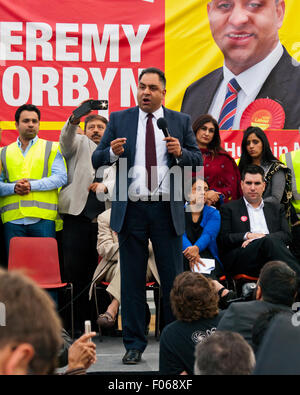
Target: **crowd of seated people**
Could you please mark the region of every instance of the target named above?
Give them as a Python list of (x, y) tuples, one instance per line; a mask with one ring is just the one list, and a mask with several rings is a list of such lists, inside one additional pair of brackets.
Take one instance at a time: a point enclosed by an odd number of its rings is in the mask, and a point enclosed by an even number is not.
[[(219, 331), (238, 332), (253, 347), (252, 330), (259, 313), (269, 314), (262, 333), (275, 314), (291, 310), (291, 305), (297, 299), (300, 264), (287, 247), (291, 241), (289, 221), (292, 195), (291, 170), (273, 155), (266, 135), (259, 127), (250, 127), (244, 132), (241, 155), (238, 166), (230, 155), (222, 148), (218, 124), (208, 113), (198, 118), (193, 125), (195, 136), (204, 161), (204, 178), (194, 173), (185, 208), (185, 229), (182, 253), (184, 272), (176, 278), (171, 295), (172, 310), (176, 320), (163, 329), (160, 342), (160, 371), (164, 374), (211, 374), (194, 361), (200, 353), (196, 344), (200, 342), (203, 349), (215, 346), (206, 341), (207, 336)], [(80, 121), (71, 116), (62, 130), (60, 145), (54, 143), (49, 149), (48, 174), (39, 174), (37, 169), (28, 171), (20, 181), (21, 168), (24, 163), (32, 163), (40, 156), (41, 163), (47, 160), (34, 148), (45, 143), (37, 137), (40, 115), (35, 106), (27, 105), (19, 111), (18, 125), (19, 137), (17, 143), (1, 151), (1, 172), (0, 187), (5, 186), (1, 193), (2, 208), (15, 203), (9, 196), (13, 192), (22, 201), (33, 196), (40, 202), (57, 204), (58, 209), (55, 213), (39, 211), (40, 219), (32, 206), (22, 213), (2, 209), (2, 217), (7, 253), (5, 258), (1, 259), (2, 267), (7, 265), (10, 238), (16, 236), (55, 236), (54, 228), (64, 222), (63, 235), (61, 239), (61, 268), (63, 278), (75, 283), (75, 320), (76, 338), (82, 335), (84, 319), (88, 319), (104, 328), (111, 328), (115, 323), (121, 301), (117, 235), (109, 228), (110, 211), (108, 205), (98, 199), (100, 193), (112, 198), (116, 172), (112, 169), (99, 177), (92, 167), (91, 156), (102, 138), (107, 122), (105, 118), (91, 116), (86, 119), (84, 130), (78, 131)], [(219, 282), (232, 277), (238, 273), (253, 275), (257, 278), (255, 301), (238, 303), (234, 301), (239, 295)], [(93, 298), (88, 299), (88, 290), (92, 288), (93, 282), (103, 280), (110, 283), (107, 290), (111, 296), (111, 302), (99, 317), (94, 316)], [(247, 310), (244, 317), (249, 321), (249, 310), (252, 305), (255, 311), (246, 333), (239, 331), (239, 325), (233, 318), (236, 309)], [(248, 362), (245, 375), (251, 373), (254, 368), (255, 360), (237, 336), (232, 336), (232, 344), (240, 343)], [(147, 279), (153, 278), (159, 285), (159, 277), (150, 244)], [(15, 172), (11, 171), (14, 156), (19, 148), (20, 154)], [(290, 294), (288, 299), (280, 298), (285, 281)], [(270, 295), (270, 278), (278, 280), (278, 286), (272, 286), (275, 293)], [(253, 253), (255, 248), (260, 254), (259, 266), (252, 270), (258, 261)], [(21, 228), (28, 225), (34, 230), (25, 234)], [(260, 338), (262, 331), (256, 321), (258, 335), (254, 339)], [(30, 187), (26, 178), (36, 180)], [(51, 232), (44, 224), (51, 221)], [(211, 267), (206, 267), (208, 260), (213, 262)], [(47, 177), (46, 183), (36, 181)], [(21, 122), (34, 125), (24, 127)], [(231, 343), (228, 336), (223, 342)], [(49, 193), (54, 187), (55, 193)]]

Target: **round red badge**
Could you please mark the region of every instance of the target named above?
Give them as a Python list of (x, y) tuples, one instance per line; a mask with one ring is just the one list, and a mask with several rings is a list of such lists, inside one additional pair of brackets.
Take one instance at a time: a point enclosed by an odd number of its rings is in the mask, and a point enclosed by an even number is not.
[(241, 221), (246, 222), (248, 219), (248, 217), (246, 216), (242, 216), (241, 219)]
[(258, 99), (249, 104), (243, 113), (241, 119), (240, 125), (240, 129), (245, 129), (251, 126), (255, 126), (259, 127), (263, 130), (272, 129), (282, 129), (284, 125), (285, 119), (285, 113), (283, 107), (277, 102), (271, 99), (261, 98), (263, 99)]

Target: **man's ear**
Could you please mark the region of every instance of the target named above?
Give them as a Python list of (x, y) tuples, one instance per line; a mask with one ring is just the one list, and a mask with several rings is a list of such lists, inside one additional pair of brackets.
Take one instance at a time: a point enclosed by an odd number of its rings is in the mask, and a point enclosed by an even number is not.
[(257, 284), (256, 291), (256, 300), (262, 300), (262, 291), (260, 285)]
[(29, 364), (32, 359), (34, 355), (34, 349), (32, 345), (28, 343), (23, 343), (19, 345), (14, 349), (11, 353), (7, 359), (4, 370), (6, 375), (24, 375), (28, 374)]

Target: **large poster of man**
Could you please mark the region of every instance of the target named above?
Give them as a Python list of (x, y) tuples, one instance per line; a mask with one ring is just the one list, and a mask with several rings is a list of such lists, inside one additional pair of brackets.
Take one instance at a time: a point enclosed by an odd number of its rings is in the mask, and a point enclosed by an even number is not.
[[(262, 109), (270, 111), (272, 116), (277, 116), (277, 111), (281, 112), (282, 123), (278, 124), (277, 128), (296, 129), (300, 126), (300, 104), (296, 87), (300, 84), (300, 70), (298, 62), (292, 58), (285, 47), (281, 42), (279, 32), (284, 22), (286, 11), (286, 2), (281, 0), (212, 0), (206, 2), (207, 14), (211, 35), (223, 56), (223, 65), (200, 78), (188, 87), (185, 93), (182, 104), (182, 111), (190, 114), (194, 120), (203, 113), (211, 113), (219, 122), (221, 129), (228, 130), (242, 129), (243, 117), (251, 104), (262, 104)], [(206, 62), (207, 57), (203, 51), (201, 61)], [(257, 99), (266, 99), (262, 101)]]

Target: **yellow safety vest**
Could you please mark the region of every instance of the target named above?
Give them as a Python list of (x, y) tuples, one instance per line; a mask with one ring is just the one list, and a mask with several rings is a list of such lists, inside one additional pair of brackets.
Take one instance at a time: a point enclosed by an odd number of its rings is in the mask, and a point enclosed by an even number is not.
[[(1, 151), (1, 160), (5, 177), (5, 182), (15, 182), (21, 179), (25, 178), (29, 180), (38, 180), (44, 177), (49, 177), (51, 174), (51, 167), (56, 156), (59, 146), (58, 142), (53, 142), (41, 139), (38, 139), (36, 143), (31, 147), (25, 157), (22, 154), (17, 142), (11, 144), (5, 147)], [(51, 220), (55, 221), (57, 217), (58, 199), (58, 189), (48, 191), (30, 192), (29, 194), (21, 196), (17, 194), (8, 195), (0, 198), (0, 209), (2, 221), (4, 223), (19, 219), (26, 217), (32, 217)]]
[(292, 176), (292, 192), (293, 196), (292, 201), (291, 201), (296, 210), (297, 214), (300, 214), (300, 150), (295, 150), (297, 151), (288, 152), (280, 156), (280, 161), (287, 165), (291, 170)]

